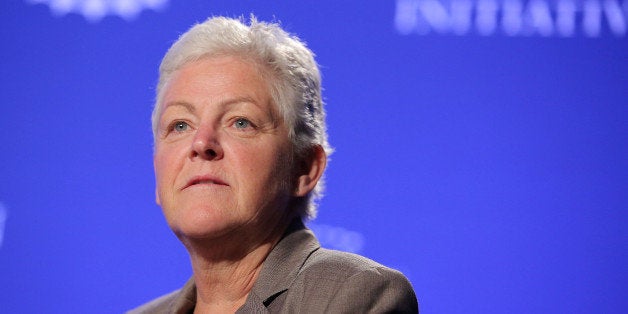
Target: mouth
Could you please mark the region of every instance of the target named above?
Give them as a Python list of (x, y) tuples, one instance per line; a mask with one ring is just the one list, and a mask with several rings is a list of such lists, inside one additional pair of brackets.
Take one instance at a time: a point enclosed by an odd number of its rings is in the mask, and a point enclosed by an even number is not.
[(227, 186), (229, 185), (225, 182), (217, 178), (210, 176), (196, 176), (187, 182), (187, 183), (182, 189), (182, 190), (187, 188), (189, 187), (202, 185), (206, 186), (213, 185), (223, 186)]

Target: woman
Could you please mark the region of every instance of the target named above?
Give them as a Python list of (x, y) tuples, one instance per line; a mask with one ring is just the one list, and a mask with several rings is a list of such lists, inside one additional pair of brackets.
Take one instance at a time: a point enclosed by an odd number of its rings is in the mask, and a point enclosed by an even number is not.
[(156, 103), (152, 117), (155, 142), (154, 161), (157, 185), (156, 201), (162, 208), (168, 224), (189, 252), (194, 275), (183, 288), (137, 308), (132, 313), (315, 312), (418, 312), (416, 297), (407, 279), (400, 273), (357, 255), (322, 249), (313, 235), (302, 223), (315, 215), (315, 200), (320, 194), (323, 185), (322, 178), (330, 148), (328, 144), (320, 85), (320, 74), (311, 51), (276, 25), (252, 21), (248, 26), (237, 20), (217, 17), (194, 26), (169, 49), (161, 64)]

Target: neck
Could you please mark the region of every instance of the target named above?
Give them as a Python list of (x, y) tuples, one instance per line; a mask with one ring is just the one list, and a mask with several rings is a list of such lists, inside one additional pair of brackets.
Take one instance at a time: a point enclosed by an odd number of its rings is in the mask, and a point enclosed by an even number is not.
[(197, 292), (197, 299), (195, 313), (234, 312), (245, 303), (246, 299), (258, 277), (264, 261), (275, 245), (279, 242), (289, 223), (281, 221), (272, 228), (268, 228), (266, 234), (261, 235), (258, 233), (256, 238), (240, 234), (232, 234), (224, 238), (211, 240), (203, 239), (185, 239), (184, 243), (190, 255)]
[(273, 241), (262, 245), (256, 248), (240, 260), (234, 261), (225, 260), (223, 261), (209, 261), (202, 257), (195, 255), (191, 255), (195, 283), (197, 290), (197, 300), (196, 309), (201, 313), (211, 313), (234, 312), (245, 303), (247, 297), (258, 277), (264, 261), (276, 243), (278, 241)]

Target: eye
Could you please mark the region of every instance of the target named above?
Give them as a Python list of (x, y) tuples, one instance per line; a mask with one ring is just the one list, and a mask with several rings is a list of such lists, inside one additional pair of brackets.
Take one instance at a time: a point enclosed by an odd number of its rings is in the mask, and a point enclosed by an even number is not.
[(238, 129), (245, 129), (252, 126), (252, 123), (248, 120), (244, 118), (238, 118), (234, 123), (234, 127)]
[(172, 130), (176, 132), (182, 132), (186, 131), (189, 127), (188, 123), (187, 123), (183, 121), (175, 121), (171, 127), (171, 131)]

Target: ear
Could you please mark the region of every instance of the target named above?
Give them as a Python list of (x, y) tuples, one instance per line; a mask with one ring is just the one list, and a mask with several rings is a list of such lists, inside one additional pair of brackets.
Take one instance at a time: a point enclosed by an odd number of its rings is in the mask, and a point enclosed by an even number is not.
[(317, 145), (311, 149), (308, 156), (299, 161), (297, 167), (297, 184), (295, 189), (294, 196), (301, 197), (305, 196), (312, 191), (322, 176), (323, 173), (326, 166), (327, 156), (324, 150), (320, 145)]

